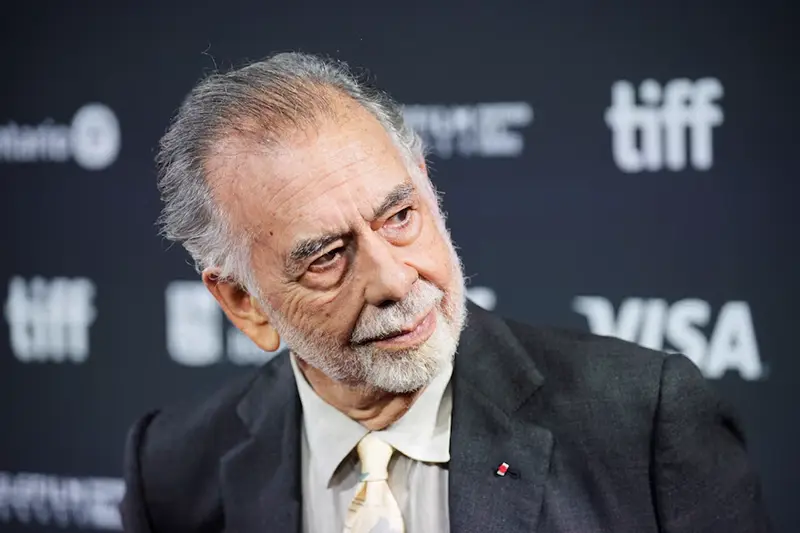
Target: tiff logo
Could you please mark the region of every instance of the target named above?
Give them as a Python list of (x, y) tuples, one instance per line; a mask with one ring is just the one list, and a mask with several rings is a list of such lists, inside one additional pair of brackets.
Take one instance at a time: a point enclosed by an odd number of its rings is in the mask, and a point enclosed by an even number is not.
[(682, 78), (669, 81), (664, 87), (652, 79), (644, 80), (639, 87), (638, 93), (640, 104), (636, 103), (634, 86), (628, 81), (616, 81), (612, 87), (612, 105), (606, 110), (605, 121), (612, 131), (612, 149), (616, 164), (624, 172), (658, 171), (665, 167), (673, 172), (686, 168), (688, 162), (694, 169), (703, 171), (711, 168), (713, 163), (712, 129), (723, 123), (723, 110), (714, 102), (723, 96), (723, 87), (719, 80), (712, 78), (703, 78), (694, 82)]
[(40, 277), (35, 277), (29, 281), (17, 276), (10, 280), (4, 313), (10, 329), (10, 341), (12, 352), (20, 362), (63, 362), (67, 360), (77, 363), (85, 362), (89, 354), (89, 330), (96, 317), (96, 310), (93, 302), (96, 291), (94, 283), (87, 278), (54, 278), (50, 280)]

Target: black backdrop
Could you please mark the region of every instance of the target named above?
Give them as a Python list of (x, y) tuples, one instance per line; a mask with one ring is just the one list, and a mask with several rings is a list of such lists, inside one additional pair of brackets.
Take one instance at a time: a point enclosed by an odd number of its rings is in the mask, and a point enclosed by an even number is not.
[(408, 116), (432, 145), (432, 178), (443, 191), (453, 235), (461, 249), (476, 302), (516, 319), (596, 330), (689, 355), (741, 413), (777, 532), (800, 531), (800, 471), (796, 375), (800, 368), (793, 339), (797, 325), (796, 204), (795, 135), (798, 74), (793, 33), (798, 19), (790, 2), (751, 1), (715, 8), (700, 2), (633, 2), (610, 6), (592, 2), (491, 2), (481, 7), (367, 3), (336, 6), (317, 0), (156, 7), (143, 3), (18, 3), (0, 15), (0, 220), (3, 230), (0, 288), (4, 319), (0, 338), (0, 531), (31, 531), (118, 529), (115, 505), (121, 494), (121, 455), (125, 431), (138, 415), (155, 406), (205, 392), (266, 358), (234, 332), (199, 285), (183, 251), (158, 239), (154, 223), (159, 210), (152, 160), (156, 143), (184, 94), (204, 72), (287, 49), (326, 53), (370, 69), (376, 82), (408, 106)]

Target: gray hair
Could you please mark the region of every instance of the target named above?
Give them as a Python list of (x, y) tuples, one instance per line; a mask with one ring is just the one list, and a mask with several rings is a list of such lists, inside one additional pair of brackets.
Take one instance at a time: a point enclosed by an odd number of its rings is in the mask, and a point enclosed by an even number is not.
[[(180, 242), (191, 256), (198, 272), (209, 267), (219, 268), (219, 278), (239, 283), (252, 294), (259, 294), (250, 266), (250, 235), (234, 228), (230, 217), (215, 200), (207, 169), (208, 160), (222, 140), (232, 135), (244, 136), (265, 144), (279, 141), (289, 128), (310, 127), (331, 110), (330, 97), (337, 94), (348, 97), (370, 112), (383, 126), (406, 160), (410, 172), (418, 173), (418, 166), (425, 156), (421, 139), (404, 120), (401, 106), (385, 93), (373, 87), (349, 68), (345, 62), (301, 53), (281, 53), (226, 73), (213, 73), (199, 82), (185, 99), (162, 139), (156, 159), (158, 171), (158, 186), (164, 206), (159, 220), (162, 235), (171, 241)], [(436, 195), (428, 179), (431, 194)]]

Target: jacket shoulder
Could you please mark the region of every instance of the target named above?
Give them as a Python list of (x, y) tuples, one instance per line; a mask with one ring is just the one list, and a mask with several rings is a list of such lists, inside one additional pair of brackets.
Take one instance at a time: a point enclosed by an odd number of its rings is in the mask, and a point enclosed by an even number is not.
[(545, 379), (536, 399), (531, 405), (538, 423), (550, 429), (560, 444), (563, 453), (579, 462), (590, 456), (594, 462), (633, 472), (644, 472), (648, 469), (655, 421), (659, 407), (665, 362), (673, 358), (685, 359), (687, 365), (693, 364), (681, 355), (673, 355), (648, 349), (627, 341), (569, 329), (534, 327), (508, 320), (507, 324)]
[(599, 335), (579, 330), (554, 327), (536, 327), (513, 320), (506, 320), (507, 325), (548, 380), (557, 380), (562, 387), (569, 384), (586, 388), (586, 393), (604, 394), (645, 393), (649, 395), (658, 391), (663, 365), (666, 358), (683, 356), (649, 349), (637, 344), (617, 338)]
[[(138, 420), (129, 433), (125, 452), (126, 458), (125, 479), (129, 490), (135, 486), (137, 502), (130, 498), (129, 505), (147, 509), (148, 521), (168, 530), (180, 530), (183, 525), (174, 522), (179, 515), (193, 524), (214, 523), (219, 520), (219, 479), (220, 459), (249, 435), (247, 429), (237, 414), (237, 406), (257, 380), (270, 371), (277, 357), (258, 370), (238, 377), (226, 383), (211, 394), (197, 399), (186, 400), (149, 413)], [(176, 507), (188, 507), (179, 513), (175, 513)], [(134, 514), (134, 509), (128, 509), (129, 514)]]
[[(232, 434), (241, 434), (243, 429), (236, 413), (238, 403), (259, 375), (251, 372), (227, 382), (209, 395), (185, 400), (166, 406), (150, 414), (150, 420), (146, 430), (146, 456), (161, 456), (172, 453), (186, 454), (186, 447), (194, 448), (198, 442), (208, 443), (208, 437), (214, 435), (219, 436)], [(217, 442), (217, 448), (224, 448), (224, 442)]]

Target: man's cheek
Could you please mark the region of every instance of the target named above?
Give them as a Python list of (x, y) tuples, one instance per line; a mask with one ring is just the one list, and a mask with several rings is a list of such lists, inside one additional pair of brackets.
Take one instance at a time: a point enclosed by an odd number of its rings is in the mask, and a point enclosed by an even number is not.
[(306, 302), (303, 311), (305, 325), (303, 327), (311, 333), (337, 339), (344, 343), (349, 341), (350, 335), (356, 324), (363, 306), (363, 302), (359, 300), (357, 290), (343, 290), (336, 294), (324, 294), (318, 295), (310, 301)]
[(310, 313), (307, 308), (307, 302), (304, 302), (301, 294), (293, 291), (280, 294), (273, 295), (269, 300), (274, 309), (278, 310), (283, 320), (295, 328), (299, 328), (304, 329)]

